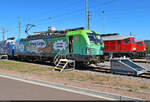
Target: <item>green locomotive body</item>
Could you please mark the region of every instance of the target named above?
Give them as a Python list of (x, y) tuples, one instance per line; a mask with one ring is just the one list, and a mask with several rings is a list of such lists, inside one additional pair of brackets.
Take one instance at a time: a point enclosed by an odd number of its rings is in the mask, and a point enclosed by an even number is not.
[(50, 60), (52, 61), (57, 54), (62, 54), (67, 56), (67, 58), (74, 60), (77, 62), (85, 62), (85, 63), (97, 60), (98, 61), (102, 60), (104, 45), (104, 44), (99, 34), (93, 31), (89, 30), (85, 30), (82, 28), (78, 28), (80, 29), (72, 29), (57, 31), (49, 32), (51, 31), (44, 32), (40, 32), (37, 34), (31, 35), (24, 39), (17, 40), (16, 43), (15, 52), (15, 56), (19, 56), (20, 57), (25, 58), (29, 57), (33, 59), (39, 59), (39, 58), (45, 61), (46, 60)]

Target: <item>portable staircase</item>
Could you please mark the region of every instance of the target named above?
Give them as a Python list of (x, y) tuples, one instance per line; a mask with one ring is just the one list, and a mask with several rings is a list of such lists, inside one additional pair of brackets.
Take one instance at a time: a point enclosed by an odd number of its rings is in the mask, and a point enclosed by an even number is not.
[(139, 75), (144, 73), (147, 72), (147, 69), (133, 62), (128, 58), (113, 58), (110, 60), (111, 68), (111, 72), (113, 73), (126, 74)]
[(54, 64), (57, 65), (53, 68), (56, 70), (59, 70), (61, 72), (64, 70), (74, 70), (75, 68), (75, 61), (73, 60), (67, 59), (67, 55), (66, 54), (62, 54), (60, 50), (59, 53), (57, 53), (54, 59)]

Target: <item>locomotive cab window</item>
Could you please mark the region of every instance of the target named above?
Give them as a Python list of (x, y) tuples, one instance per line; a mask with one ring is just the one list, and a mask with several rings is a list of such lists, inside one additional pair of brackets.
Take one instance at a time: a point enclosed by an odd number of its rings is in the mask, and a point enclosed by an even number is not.
[(130, 40), (124, 40), (124, 44), (129, 44), (130, 42)]
[(96, 41), (94, 37), (95, 36), (89, 35), (88, 35), (90, 42), (95, 42)]
[(91, 33), (89, 34), (88, 32), (88, 37), (90, 41), (90, 42), (99, 43), (103, 43), (103, 41), (100, 35), (101, 34), (95, 34)]
[(120, 40), (118, 40), (118, 44), (121, 44)]

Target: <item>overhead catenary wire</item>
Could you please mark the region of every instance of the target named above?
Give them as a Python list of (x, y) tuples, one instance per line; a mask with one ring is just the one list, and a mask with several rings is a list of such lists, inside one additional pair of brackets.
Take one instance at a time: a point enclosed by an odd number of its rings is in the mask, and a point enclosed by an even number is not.
[[(69, 16), (67, 14), (73, 13), (77, 13), (81, 11), (82, 9), (83, 11), (82, 7), (81, 9), (79, 9), (71, 11), (68, 12), (68, 11), (64, 13), (57, 15), (51, 16), (55, 19), (57, 19), (62, 17), (63, 16)], [(99, 3), (99, 6), (106, 5), (110, 4), (108, 3), (113, 3), (111, 2), (115, 0), (109, 0), (109, 1), (101, 3), (100, 5)], [(49, 20), (48, 19), (48, 17), (43, 17), (45, 18), (37, 19), (37, 22), (39, 19), (40, 22), (45, 21)], [(96, 7), (95, 5), (94, 8)], [(69, 9), (71, 9), (70, 7)], [(73, 7), (72, 9), (74, 9)], [(75, 3), (74, 2), (74, 4), (75, 4)]]
[[(69, 16), (76, 13), (79, 13), (80, 10), (80, 12), (84, 10), (83, 9), (82, 7), (81, 9), (79, 9), (69, 12), (65, 12), (63, 15), (61, 14), (53, 16), (54, 19), (58, 21), (60, 19), (64, 18), (66, 15)], [(101, 4), (106, 4), (106, 5), (112, 2), (104, 2)], [(43, 20), (43, 22), (48, 22), (47, 21), (47, 20)], [(39, 25), (44, 25), (42, 23)], [(111, 1), (112, 1), (113, 0), (111, 0)], [(44, 23), (44, 24), (45, 24), (46, 23)]]
[[(57, 20), (57, 21), (60, 20), (61, 21), (61, 19), (64, 19), (64, 17), (66, 17), (66, 16), (71, 16), (71, 15), (77, 14), (84, 10), (84, 8), (79, 8), (79, 9), (76, 9), (72, 11), (67, 11), (57, 15), (53, 15), (52, 17), (54, 18), (54, 20)], [(49, 23), (47, 23), (48, 22), (48, 16), (47, 17), (41, 17), (41, 19), (36, 17), (37, 19), (34, 20), (34, 21), (40, 21), (40, 24), (38, 24), (36, 22), (37, 28), (38, 26), (44, 26)], [(110, 3), (112, 3), (110, 1), (114, 1), (114, 0), (110, 0), (106, 2), (103, 2), (103, 3), (102, 2), (100, 6), (102, 5), (106, 5)], [(25, 23), (21, 27), (25, 28), (26, 25)], [(33, 22), (33, 20), (30, 21), (30, 22)], [(74, 8), (70, 8), (70, 9), (74, 9)], [(35, 24), (35, 23), (32, 23), (32, 24)], [(93, 7), (94, 8), (97, 6)], [(73, 4), (75, 4), (74, 2)], [(45, 14), (43, 13), (43, 15)], [(84, 13), (83, 14), (84, 15)], [(42, 23), (42, 22), (44, 22)], [(55, 8), (56, 9), (56, 8)], [(56, 10), (57, 11), (57, 10)], [(33, 17), (34, 18), (34, 17)], [(45, 22), (45, 23), (44, 23)]]
[[(25, 21), (22, 17), (22, 23), (21, 28), (25, 28), (26, 24), (31, 23), (36, 25), (36, 27), (43, 26), (45, 27), (48, 26), (49, 22), (49, 15), (51, 12), (49, 11), (53, 11), (55, 9), (55, 15), (53, 14), (50, 16), (53, 18), (53, 22), (57, 21), (55, 20), (62, 22), (66, 21), (69, 19), (64, 19), (70, 17), (73, 15), (77, 15), (78, 17), (79, 13), (81, 16), (81, 13), (84, 19), (85, 11), (84, 13), (85, 8), (82, 7), (74, 10), (74, 6), (76, 6), (76, 4), (80, 4), (79, 3), (75, 1), (75, 2), (71, 4), (75, 4), (70, 7), (70, 10), (72, 11), (65, 11), (65, 10), (62, 12), (58, 14), (56, 13), (59, 12), (60, 9), (56, 8), (54, 8), (53, 10), (53, 8), (48, 11), (45, 11), (38, 14), (42, 16), (37, 17), (39, 16), (34, 17), (30, 20), (28, 22), (26, 18)], [(112, 10), (108, 8), (108, 4), (109, 5), (114, 3), (119, 0), (108, 0), (103, 2), (97, 3), (95, 2), (94, 4), (93, 0), (89, 0), (89, 2), (92, 1), (92, 4), (89, 5), (89, 8), (91, 11), (92, 16), (90, 17), (93, 19), (97, 19), (99, 18), (94, 18), (94, 17), (96, 13), (96, 11), (100, 11), (99, 12), (103, 9), (105, 10), (105, 13), (109, 15), (112, 13), (112, 15), (111, 16), (116, 16), (116, 17), (119, 16), (124, 15), (124, 13), (120, 14), (120, 13), (117, 15), (113, 15), (113, 13), (118, 12), (120, 11), (111, 11)], [(68, 2), (65, 4), (70, 5), (70, 1), (68, 4)], [(81, 25), (83, 25), (83, 22), (80, 22)], [(109, 11), (111, 12), (107, 12), (107, 10), (111, 10)], [(85, 3), (83, 2), (82, 2), (83, 4)], [(107, 9), (104, 9), (105, 7)], [(63, 22), (62, 26), (64, 24)], [(114, 17), (114, 19), (116, 18)], [(71, 21), (67, 21), (69, 22)]]
[[(38, 14), (34, 16), (32, 16), (32, 18), (30, 18), (31, 21), (39, 21), (39, 20), (44, 20), (44, 19), (47, 19), (47, 16), (45, 17), (45, 15), (50, 15), (51, 14), (51, 12), (55, 11), (55, 13), (58, 13), (61, 10), (62, 10), (61, 7), (58, 8), (56, 7), (55, 8), (50, 8), (50, 10), (47, 11), (44, 11), (44, 12), (42, 11), (41, 13), (38, 12)], [(71, 9), (74, 10), (75, 7), (74, 6), (77, 6), (77, 4), (80, 4), (78, 2), (82, 0), (75, 0), (75, 2), (71, 2), (72, 3), (64, 2), (65, 4), (62, 4), (63, 6), (65, 6), (65, 9), (66, 7), (69, 7), (69, 11)], [(76, 4), (76, 5), (75, 4)], [(71, 5), (71, 6), (70, 6)], [(63, 8), (64, 9), (64, 8)], [(39, 18), (40, 17), (40, 18)], [(26, 20), (25, 21), (26, 21)]]

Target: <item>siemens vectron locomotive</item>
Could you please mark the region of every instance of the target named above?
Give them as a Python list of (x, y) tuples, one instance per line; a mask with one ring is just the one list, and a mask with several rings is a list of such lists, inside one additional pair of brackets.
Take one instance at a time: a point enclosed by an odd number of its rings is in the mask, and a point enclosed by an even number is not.
[(18, 39), (16, 41), (14, 47), (14, 51), (12, 56), (18, 59), (24, 59), (28, 60), (29, 59), (36, 60), (49, 61), (53, 61), (53, 60), (56, 55), (57, 54), (61, 54), (65, 55), (70, 59), (72, 59), (78, 62), (82, 62), (87, 63), (95, 61), (100, 61), (103, 57), (103, 53), (104, 45), (102, 40), (100, 34), (90, 30), (84, 30), (84, 28), (80, 27), (82, 28), (71, 29), (63, 30), (59, 30), (51, 31), (51, 30), (43, 32), (37, 32), (32, 35), (27, 36), (26, 38)]

